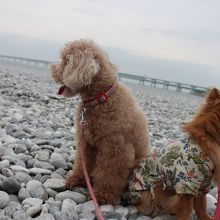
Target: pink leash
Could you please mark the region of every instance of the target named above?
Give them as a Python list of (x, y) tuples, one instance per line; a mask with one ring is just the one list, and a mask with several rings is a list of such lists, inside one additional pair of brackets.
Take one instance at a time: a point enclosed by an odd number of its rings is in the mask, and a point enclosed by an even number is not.
[(218, 194), (217, 205), (215, 213), (214, 220), (220, 220), (220, 185), (218, 188)]
[(91, 184), (87, 170), (85, 161), (84, 148), (85, 148), (83, 136), (84, 136), (84, 127), (88, 125), (87, 124), (85, 120), (84, 115), (86, 111), (85, 107), (84, 109), (83, 107), (83, 111), (82, 111), (80, 124), (81, 128), (81, 142), (80, 149), (81, 159), (81, 163), (85, 178), (89, 192), (91, 198), (92, 198), (96, 211), (96, 215), (98, 220), (104, 220), (96, 198), (92, 187)]

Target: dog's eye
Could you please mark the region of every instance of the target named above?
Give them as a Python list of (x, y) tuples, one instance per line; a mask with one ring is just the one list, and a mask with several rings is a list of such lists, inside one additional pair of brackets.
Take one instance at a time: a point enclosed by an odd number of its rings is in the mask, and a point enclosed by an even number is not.
[(73, 56), (69, 55), (67, 55), (66, 58), (67, 62), (73, 64), (74, 63), (74, 59)]
[(66, 58), (68, 61), (70, 59), (70, 55), (67, 55)]

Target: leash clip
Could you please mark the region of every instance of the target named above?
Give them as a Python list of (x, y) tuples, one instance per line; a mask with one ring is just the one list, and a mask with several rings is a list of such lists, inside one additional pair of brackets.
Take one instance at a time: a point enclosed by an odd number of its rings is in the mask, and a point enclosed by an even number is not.
[(81, 118), (80, 123), (81, 126), (86, 126), (87, 124), (86, 119), (85, 121), (86, 108), (83, 107), (81, 114)]

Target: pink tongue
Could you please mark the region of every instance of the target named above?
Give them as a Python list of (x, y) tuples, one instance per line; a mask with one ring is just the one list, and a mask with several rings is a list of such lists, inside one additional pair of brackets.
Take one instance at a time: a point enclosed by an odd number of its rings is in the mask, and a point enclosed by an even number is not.
[(64, 85), (60, 87), (58, 91), (58, 95), (62, 95), (66, 87), (65, 85)]

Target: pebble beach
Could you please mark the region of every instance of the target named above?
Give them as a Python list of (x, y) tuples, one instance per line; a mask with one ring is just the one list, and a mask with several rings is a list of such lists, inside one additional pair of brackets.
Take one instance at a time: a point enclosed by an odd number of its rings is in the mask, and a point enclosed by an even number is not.
[[(51, 80), (49, 70), (39, 67), (24, 66), (18, 64), (6, 63), (2, 61), (0, 63), (0, 220), (29, 220), (33, 219), (42, 220), (96, 220), (94, 204), (89, 200), (87, 189), (78, 187), (68, 191), (65, 182), (65, 177), (69, 170), (71, 170), (74, 163), (76, 145), (74, 139), (75, 130), (74, 127), (74, 110), (79, 102), (79, 97), (67, 99), (57, 95), (58, 86)], [(161, 146), (167, 139), (178, 139), (184, 136), (180, 126), (191, 119), (203, 101), (201, 97), (184, 93), (140, 85), (136, 83), (127, 82), (126, 84), (132, 89), (137, 101), (144, 111), (148, 120), (150, 137), (150, 142), (152, 146)], [(132, 206), (124, 207), (120, 205), (114, 206), (107, 204), (100, 207), (105, 219), (112, 220), (171, 220), (176, 218), (168, 215), (152, 218), (144, 216), (137, 212), (136, 208)], [(207, 196), (208, 202), (208, 212), (213, 215), (216, 204), (217, 190), (215, 186)], [(192, 219), (197, 219), (193, 214)]]

